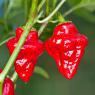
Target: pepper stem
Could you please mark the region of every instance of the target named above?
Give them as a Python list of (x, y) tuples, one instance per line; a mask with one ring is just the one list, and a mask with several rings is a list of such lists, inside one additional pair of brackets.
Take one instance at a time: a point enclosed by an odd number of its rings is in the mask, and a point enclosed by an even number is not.
[(60, 8), (66, 0), (61, 0), (61, 1), (58, 5), (49, 16), (48, 15), (45, 19), (41, 20), (38, 20), (38, 23), (44, 23), (48, 21), (53, 17), (51, 16), (55, 16), (54, 15)]
[(17, 71), (15, 71), (12, 76), (11, 79), (11, 80), (15, 83), (18, 77), (18, 74), (15, 72)]

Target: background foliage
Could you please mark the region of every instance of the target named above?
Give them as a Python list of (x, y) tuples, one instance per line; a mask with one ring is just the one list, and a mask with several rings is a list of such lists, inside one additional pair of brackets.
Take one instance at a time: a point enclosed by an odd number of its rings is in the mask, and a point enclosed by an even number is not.
[[(84, 34), (88, 37), (89, 41), (89, 43), (84, 56), (82, 60), (81, 61), (77, 75), (71, 80), (67, 80), (60, 75), (55, 64), (54, 60), (50, 57), (48, 55), (46, 52), (39, 58), (37, 65), (41, 66), (43, 68), (49, 73), (50, 79), (47, 80), (41, 76), (34, 74), (29, 83), (26, 84), (21, 81), (22, 80), (18, 79), (17, 84), (16, 95), (94, 95), (95, 91), (95, 63), (95, 43), (95, 0), (67, 0), (67, 1), (60, 10), (66, 18), (68, 20), (72, 20), (76, 25), (80, 32), (80, 33)], [(15, 35), (15, 28), (22, 25), (26, 22), (30, 8), (31, 0), (0, 0), (0, 44), (10, 37)], [(3, 68), (7, 61), (9, 57), (9, 54), (8, 49), (7, 49), (5, 44), (1, 45), (3, 46), (0, 46), (0, 66)], [(46, 39), (52, 34), (55, 24), (50, 24), (45, 31), (41, 37), (42, 41)], [(72, 13), (67, 16), (66, 14), (68, 14), (68, 12), (70, 12)], [(36, 28), (40, 27), (37, 24)], [(52, 6), (52, 3), (49, 5)], [(12, 71), (11, 69), (11, 71), (10, 74)]]

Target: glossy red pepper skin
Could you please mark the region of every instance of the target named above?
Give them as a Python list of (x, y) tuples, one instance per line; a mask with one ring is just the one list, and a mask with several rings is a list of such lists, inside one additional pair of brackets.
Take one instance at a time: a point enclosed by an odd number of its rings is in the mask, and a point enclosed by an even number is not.
[(46, 50), (51, 57), (53, 57), (56, 62), (56, 64), (60, 73), (68, 79), (69, 79), (73, 78), (77, 71), (78, 67), (79, 64), (82, 57), (84, 53), (85, 47), (87, 46), (88, 42), (88, 40), (86, 36), (80, 34), (77, 29), (75, 25), (71, 22), (66, 22), (61, 24), (60, 24), (55, 27), (54, 32), (52, 37), (48, 39), (45, 43), (45, 46)]
[[(15, 64), (15, 69), (19, 76), (24, 82), (28, 82), (33, 73), (34, 68), (38, 58), (42, 53), (44, 51), (44, 47), (43, 42), (42, 43), (39, 39), (38, 41), (38, 35), (37, 31), (33, 30), (31, 30), (22, 48), (21, 47), (21, 51), (20, 51), (16, 60), (14, 64)], [(12, 54), (13, 51), (16, 46), (19, 39), (23, 31), (23, 29), (21, 28), (17, 28), (16, 31), (16, 37), (11, 39), (7, 42), (7, 46), (11, 54)]]
[[(14, 95), (14, 84), (10, 78), (5, 78), (3, 85), (3, 95)], [(2, 71), (2, 69), (0, 69), (0, 74)]]
[(3, 95), (14, 95), (14, 85), (12, 81), (8, 78), (7, 77), (4, 81), (3, 86)]

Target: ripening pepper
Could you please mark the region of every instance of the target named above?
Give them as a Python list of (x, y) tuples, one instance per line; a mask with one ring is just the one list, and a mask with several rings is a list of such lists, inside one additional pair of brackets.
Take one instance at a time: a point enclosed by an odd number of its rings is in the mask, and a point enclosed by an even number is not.
[(57, 66), (60, 73), (68, 79), (69, 79), (73, 78), (77, 71), (78, 67), (79, 64), (82, 57), (84, 53), (85, 47), (87, 46), (88, 42), (88, 40), (86, 36), (79, 33), (75, 25), (71, 22), (64, 22), (66, 23), (62, 23), (56, 26), (53, 33), (53, 36), (47, 40), (46, 39), (45, 46), (46, 50), (51, 57), (53, 57), (53, 58), (55, 61)]
[[(42, 53), (44, 51), (44, 47), (43, 42), (38, 39), (38, 34), (36, 30), (31, 30), (25, 42), (18, 55), (16, 60), (15, 61), (14, 66), (15, 64), (15, 69), (18, 75), (24, 82), (28, 82), (33, 73), (34, 68), (38, 58)], [(11, 39), (6, 43), (8, 48), (10, 52), (11, 55), (14, 49), (17, 45), (17, 43), (23, 31), (24, 30), (20, 27), (16, 29), (16, 37), (15, 37)]]

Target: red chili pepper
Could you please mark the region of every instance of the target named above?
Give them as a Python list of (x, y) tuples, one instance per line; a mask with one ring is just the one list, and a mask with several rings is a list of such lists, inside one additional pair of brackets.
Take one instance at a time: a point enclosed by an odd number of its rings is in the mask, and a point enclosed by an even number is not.
[(52, 37), (48, 39), (45, 43), (45, 47), (50, 56), (53, 57), (56, 62), (56, 64), (60, 73), (68, 79), (74, 78), (72, 77), (76, 74), (78, 67), (78, 66), (82, 57), (83, 56), (85, 47), (87, 46), (88, 40), (86, 36), (80, 34), (77, 29), (75, 25), (71, 22), (67, 22), (60, 24), (55, 27), (54, 32)]
[[(3, 95), (14, 95), (14, 84), (10, 78), (5, 78), (3, 85)], [(0, 69), (0, 74), (2, 71), (2, 69)]]
[(3, 95), (14, 95), (14, 85), (12, 81), (8, 78), (7, 77), (4, 81), (3, 86)]
[[(22, 48), (21, 47), (21, 51), (19, 53), (17, 58), (15, 62), (15, 69), (19, 76), (24, 82), (28, 82), (30, 78), (31, 77), (36, 63), (38, 58), (42, 53), (44, 51), (44, 47), (42, 42), (38, 39), (38, 35), (37, 31), (33, 30), (31, 30)], [(17, 45), (17, 43), (23, 31), (23, 29), (21, 28), (17, 28), (16, 31), (16, 37), (11, 39), (7, 42), (7, 46), (11, 54), (12, 54), (12, 53), (14, 49)]]

